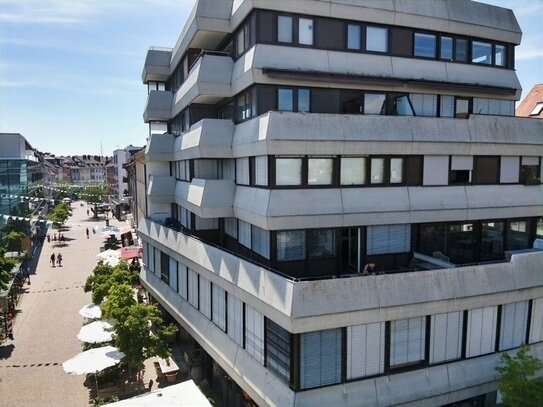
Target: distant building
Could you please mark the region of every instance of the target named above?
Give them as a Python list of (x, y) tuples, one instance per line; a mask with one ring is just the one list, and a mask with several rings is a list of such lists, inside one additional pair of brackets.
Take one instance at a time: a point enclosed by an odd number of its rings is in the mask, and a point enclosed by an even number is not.
[(64, 157), (64, 164), (68, 169), (71, 182), (82, 185), (97, 184), (106, 183), (107, 176), (107, 172), (106, 168), (108, 163), (108, 157), (93, 155), (76, 155)]
[(515, 112), (516, 116), (534, 118), (543, 119), (543, 83), (541, 84), (536, 84), (521, 102), (517, 108)]
[(132, 224), (137, 228), (139, 220), (145, 218), (147, 211), (146, 178), (145, 159), (145, 147), (142, 147), (142, 149), (132, 155), (129, 160), (124, 166), (127, 173), (129, 194), (131, 198), (130, 203), (130, 210), (132, 218)]
[(118, 149), (113, 152), (112, 163), (113, 174), (113, 179), (112, 198), (110, 202), (113, 204), (113, 210), (114, 216), (120, 219), (127, 213), (130, 212), (130, 204), (131, 196), (129, 192), (128, 175), (124, 165), (131, 160), (131, 158), (134, 154), (143, 148), (130, 145), (122, 149)]

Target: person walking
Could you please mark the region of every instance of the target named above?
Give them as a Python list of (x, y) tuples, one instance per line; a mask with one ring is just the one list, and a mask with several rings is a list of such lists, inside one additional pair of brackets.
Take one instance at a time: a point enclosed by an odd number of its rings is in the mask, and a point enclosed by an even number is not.
[(63, 266), (62, 265), (62, 261), (63, 259), (62, 254), (59, 253), (57, 256), (57, 262), (59, 267)]
[(86, 236), (88, 240), (89, 238), (89, 230), (87, 226), (86, 231)]
[(50, 240), (50, 236), (51, 235), (47, 234), (47, 240), (49, 244), (50, 242), (51, 238)]
[(50, 257), (50, 260), (52, 267), (55, 267), (55, 255), (53, 252)]

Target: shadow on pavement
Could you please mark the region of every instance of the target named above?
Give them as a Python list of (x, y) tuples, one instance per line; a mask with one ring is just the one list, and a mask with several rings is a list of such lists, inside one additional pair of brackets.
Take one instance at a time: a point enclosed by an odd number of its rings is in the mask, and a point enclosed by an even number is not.
[(11, 355), (15, 347), (15, 345), (11, 344), (8, 345), (0, 346), (0, 359), (8, 359)]

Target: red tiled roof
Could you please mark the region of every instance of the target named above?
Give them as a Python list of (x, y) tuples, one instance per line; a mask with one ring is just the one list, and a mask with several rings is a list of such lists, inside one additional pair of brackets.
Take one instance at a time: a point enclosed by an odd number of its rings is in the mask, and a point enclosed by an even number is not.
[(541, 84), (536, 84), (530, 91), (522, 101), (517, 108), (515, 114), (517, 116), (543, 119), (543, 107), (538, 114), (530, 115), (539, 102), (543, 104), (543, 83)]

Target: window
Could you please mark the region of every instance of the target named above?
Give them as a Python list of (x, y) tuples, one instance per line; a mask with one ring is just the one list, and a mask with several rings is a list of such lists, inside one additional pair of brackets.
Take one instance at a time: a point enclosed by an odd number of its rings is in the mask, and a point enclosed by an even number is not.
[(419, 363), (424, 360), (426, 318), (422, 316), (413, 318), (399, 320), (391, 322), (390, 335), (390, 367), (401, 367), (410, 364)]
[(300, 334), (300, 385), (302, 389), (322, 386), (337, 383), (341, 381), (342, 329), (331, 329), (327, 330)]
[(246, 247), (250, 249), (251, 247), (251, 224), (241, 220), (238, 221), (239, 235), (239, 243)]
[(526, 185), (533, 185), (540, 184), (540, 166), (539, 157), (533, 156), (523, 156), (521, 159), (520, 178), (520, 182)]
[(386, 110), (385, 106), (386, 96), (385, 94), (365, 93), (364, 96), (364, 114), (376, 114), (378, 115), (385, 114)]
[(539, 102), (541, 103), (537, 103), (533, 110), (530, 112), (530, 116), (536, 116), (540, 114), (543, 109), (543, 102)]
[(479, 41), (472, 41), (472, 62), (478, 64), (492, 64), (492, 45), (493, 44)]
[(276, 174), (275, 181), (276, 185), (280, 186), (297, 185), (301, 185), (302, 177), (301, 178), (302, 162), (302, 158), (276, 158), (275, 162), (276, 170)]
[(238, 235), (237, 226), (237, 219), (235, 218), (225, 218), (224, 223), (224, 225), (225, 233), (229, 236), (235, 239), (237, 239)]
[(391, 158), (390, 161), (390, 177), (389, 182), (392, 184), (402, 183), (403, 181), (403, 161), (405, 161), (401, 158)]
[(497, 44), (495, 46), (495, 50), (494, 57), (495, 65), (500, 66), (506, 66), (507, 64), (507, 49), (505, 45), (501, 45)]
[(211, 287), (212, 293), (212, 320), (221, 330), (226, 331), (226, 292), (220, 287), (213, 283)]
[(411, 230), (411, 226), (408, 224), (399, 224), (397, 225), (390, 225), (368, 226), (367, 228), (366, 251), (368, 255), (373, 255), (395, 253), (403, 253), (410, 252)]
[(306, 45), (313, 45), (313, 20), (306, 18), (299, 18), (298, 27), (299, 25), (299, 31), (298, 40), (299, 44)]
[(440, 116), (443, 117), (454, 117), (454, 103), (455, 99), (454, 96), (446, 95), (441, 95), (440, 98)]
[(519, 347), (526, 339), (528, 316), (528, 301), (523, 301), (502, 305), (501, 310), (500, 339), (499, 346), (500, 351)]
[(187, 288), (188, 281), (187, 268), (184, 264), (178, 263), (178, 280), (179, 278), (178, 285), (179, 291), (178, 291), (182, 298), (186, 299), (187, 301), (188, 295), (188, 286)]
[(188, 269), (188, 302), (196, 308), (198, 308), (198, 301), (199, 303), (198, 295), (199, 291), (198, 286), (198, 280), (199, 276), (193, 269)]
[(388, 28), (368, 26), (366, 29), (366, 51), (380, 52), (384, 53), (388, 51)]
[(300, 112), (310, 112), (310, 90), (308, 89), (298, 89), (298, 107), (297, 111)]
[(500, 164), (500, 183), (515, 183), (519, 182), (519, 175), (520, 157), (502, 156)]
[(474, 165), (473, 184), (497, 184), (499, 181), (499, 157), (476, 156), (474, 161)]
[(245, 309), (245, 348), (248, 353), (260, 363), (264, 365), (264, 318), (262, 314), (246, 304)]
[(450, 262), (457, 264), (466, 264), (476, 261), (477, 252), (476, 249), (476, 237), (473, 223), (466, 223), (462, 224), (448, 224), (448, 255), (450, 259)]
[(468, 310), (468, 318), (466, 340), (466, 356), (467, 358), (495, 352), (497, 313), (497, 306), (492, 306), (490, 307)]
[(313, 230), (307, 230), (307, 252), (308, 258), (320, 258), (331, 257), (335, 256), (335, 234), (334, 230), (330, 229), (317, 229)]
[(470, 99), (456, 97), (455, 100), (455, 117), (458, 118), (467, 118), (469, 117), (470, 109)]
[(384, 182), (385, 158), (371, 158), (370, 163), (371, 161), (370, 172), (370, 184), (381, 184)]
[(268, 260), (270, 257), (270, 250), (269, 231), (256, 226), (252, 225), (251, 235), (252, 243), (251, 241), (252, 250), (260, 255)]
[(240, 56), (243, 52), (249, 48), (250, 44), (250, 24), (247, 22), (240, 28), (236, 36), (236, 51), (237, 56)]
[(178, 292), (178, 262), (174, 259), (170, 257), (169, 260), (169, 279), (168, 279), (170, 287), (175, 291)]
[(268, 156), (256, 156), (255, 159), (255, 185), (268, 186)]
[(249, 160), (247, 156), (242, 158), (236, 158), (236, 183), (240, 185), (249, 185), (250, 181)]
[(293, 26), (292, 17), (286, 16), (278, 16), (278, 42), (293, 43)]
[(236, 342), (239, 346), (243, 346), (243, 302), (233, 295), (229, 293), (227, 296), (227, 333), (230, 338)]
[(504, 221), (494, 221), (492, 222), (482, 222), (481, 227), (481, 248), (480, 253), (481, 257), (481, 261), (497, 260), (503, 258), (504, 242)]
[(528, 221), (507, 221), (506, 242), (506, 250), (517, 250), (526, 249), (530, 247), (529, 240), (529, 236)]
[(199, 278), (199, 310), (206, 318), (211, 319), (211, 281), (201, 275)]
[(306, 250), (305, 231), (301, 230), (296, 230), (292, 231), (279, 231), (276, 233), (277, 245), (277, 261), (283, 261), (304, 260), (306, 257)]
[(347, 48), (350, 49), (354, 50), (358, 50), (360, 49), (361, 41), (361, 27), (358, 25), (352, 24), (348, 24), (347, 31)]
[(440, 59), (451, 61), (453, 60), (453, 39), (452, 37), (448, 37), (442, 36), (440, 39)]
[(466, 184), (471, 182), (471, 174), (473, 167), (473, 156), (452, 156), (451, 161), (450, 184)]
[(424, 116), (433, 117), (437, 116), (437, 95), (425, 94), (410, 94), (410, 100), (416, 115), (419, 116)]
[(290, 383), (290, 364), (291, 354), (290, 350), (291, 344), (291, 337), (290, 333), (269, 319), (266, 319), (266, 367), (281, 379), (287, 383)]
[(457, 311), (441, 314), (431, 315), (430, 351), (430, 356), (429, 363), (432, 364), (461, 358), (462, 344), (463, 312)]
[(292, 89), (279, 88), (278, 91), (278, 110), (281, 111), (293, 111), (294, 107), (294, 100), (293, 102), (294, 94), (294, 90)]
[(308, 185), (329, 185), (332, 183), (333, 163), (333, 158), (308, 158)]
[(455, 41), (455, 61), (460, 62), (467, 62), (468, 60), (468, 41), (465, 39), (460, 38), (456, 38)]
[(533, 299), (532, 301), (531, 320), (529, 336), (529, 342), (530, 344), (543, 341), (543, 298)]
[(347, 355), (346, 359), (347, 363), (347, 379), (351, 379), (375, 375), (384, 373), (385, 326), (385, 322), (374, 323), (347, 327)]
[(359, 114), (363, 112), (362, 108), (361, 97), (361, 91), (353, 91), (343, 90), (341, 93), (341, 113), (354, 114)]
[(436, 58), (436, 36), (429, 34), (415, 33), (414, 38), (414, 55), (419, 57), (432, 58)]
[(359, 158), (341, 157), (341, 185), (361, 185), (365, 184), (366, 174), (366, 158)]

